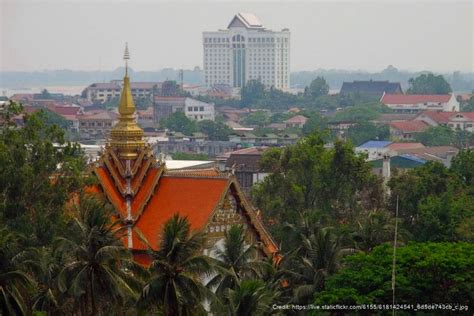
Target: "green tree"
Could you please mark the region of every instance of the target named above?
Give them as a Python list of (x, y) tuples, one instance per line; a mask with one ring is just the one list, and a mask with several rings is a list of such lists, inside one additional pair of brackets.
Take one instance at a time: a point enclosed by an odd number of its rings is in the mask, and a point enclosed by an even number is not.
[(304, 135), (308, 135), (315, 132), (320, 132), (324, 131), (327, 127), (327, 119), (323, 117), (318, 113), (314, 112), (309, 112), (304, 113), (308, 116), (308, 119), (306, 123), (303, 127), (303, 133)]
[(472, 225), (474, 203), (472, 189), (464, 183), (463, 177), (457, 171), (457, 167), (451, 170), (437, 162), (429, 162), (422, 166), (402, 174), (393, 176), (388, 184), (391, 189), (391, 197), (389, 203), (390, 211), (395, 214), (397, 196), (399, 201), (399, 217), (402, 221), (402, 227), (412, 234), (414, 239), (418, 241), (453, 241), (469, 239), (466, 229)]
[(215, 250), (215, 255), (218, 261), (216, 263), (217, 274), (208, 282), (206, 286), (214, 290), (218, 297), (223, 298), (227, 290), (237, 288), (242, 280), (261, 277), (267, 265), (265, 262), (257, 259), (257, 247), (253, 244), (248, 244), (245, 239), (245, 231), (242, 226), (233, 225), (225, 234), (223, 246)]
[(455, 172), (464, 182), (468, 186), (474, 185), (474, 150), (469, 149), (465, 149), (460, 151), (453, 159), (451, 163), (451, 170)]
[(453, 91), (452, 90), (449, 84), (442, 75), (435, 75), (430, 73), (428, 74), (422, 74), (415, 78), (409, 78), (408, 82), (410, 86), (408, 90), (407, 89), (407, 94), (447, 94)]
[(463, 104), (461, 110), (465, 112), (474, 112), (474, 96), (470, 98), (470, 99), (467, 103)]
[(268, 112), (262, 111), (257, 111), (247, 115), (243, 120), (243, 123), (247, 125), (259, 126), (260, 127), (266, 126), (270, 121), (270, 115)]
[(261, 315), (265, 315), (270, 314), (271, 306), (270, 306), (275, 300), (276, 294), (272, 292), (262, 280), (248, 279), (250, 280), (243, 280), (237, 288), (227, 290), (226, 295), (228, 304), (222, 314), (234, 316)]
[(3, 226), (0, 230), (0, 311), (2, 315), (27, 315), (27, 304), (29, 297), (28, 295), (34, 286), (34, 282), (27, 273), (21, 269), (18, 254), (21, 253), (18, 237)]
[(354, 145), (358, 146), (369, 140), (389, 140), (390, 132), (388, 126), (377, 126), (370, 122), (362, 122), (358, 124), (350, 127), (345, 135), (346, 139), (351, 141)]
[(190, 135), (198, 130), (195, 122), (186, 117), (186, 115), (182, 112), (173, 112), (168, 118), (161, 121), (159, 124), (175, 132), (180, 132), (186, 135)]
[(290, 280), (294, 287), (294, 297), (292, 301), (299, 304), (308, 304), (313, 298), (315, 292), (321, 291), (324, 287), (326, 278), (334, 273), (339, 269), (340, 261), (343, 255), (355, 252), (355, 249), (346, 248), (342, 248), (341, 238), (335, 235), (330, 227), (323, 228), (313, 225), (311, 226), (306, 233), (301, 233), (299, 237), (301, 246), (300, 246), (293, 264), (294, 268)]
[(450, 128), (446, 126), (437, 126), (435, 127), (429, 127), (424, 131), (415, 135), (415, 140), (421, 143), (426, 146), (434, 146), (453, 145), (455, 138), (455, 132)]
[(334, 143), (334, 148), (325, 148), (322, 134), (312, 134), (302, 139), (296, 145), (283, 149), (272, 149), (264, 153), (261, 162), (261, 167), (272, 172), (263, 181), (254, 187), (253, 198), (257, 206), (266, 211), (266, 218), (276, 222), (271, 228), (277, 239), (286, 241), (282, 245), (285, 250), (294, 248), (296, 245), (287, 241), (286, 233), (282, 229), (282, 225), (286, 222), (294, 225), (299, 213), (316, 214), (323, 217), (329, 222), (351, 222), (362, 207), (378, 207), (382, 200), (379, 180), (370, 171), (370, 167), (363, 157), (356, 154), (352, 145), (338, 141)]
[(43, 247), (31, 247), (22, 252), (23, 261), (22, 259), (22, 264), (36, 280), (37, 287), (35, 295), (33, 297), (32, 309), (35, 311), (40, 311), (47, 312), (52, 315), (63, 313), (67, 310), (65, 307), (67, 299), (65, 296), (61, 296), (58, 286), (57, 277), (64, 263), (61, 256), (56, 255), (51, 248)]
[(321, 96), (327, 95), (329, 92), (329, 86), (326, 82), (326, 80), (322, 77), (316, 77), (318, 78), (314, 79), (308, 87), (306, 87), (304, 92), (305, 96), (311, 99), (315, 99)]
[(30, 246), (35, 245), (47, 245), (64, 229), (67, 217), (63, 210), (64, 205), (70, 198), (71, 193), (83, 187), (85, 179), (83, 172), (85, 168), (85, 159), (79, 145), (64, 142), (64, 132), (56, 125), (48, 125), (43, 112), (38, 112), (31, 115), (25, 115), (23, 128), (14, 128), (13, 115), (21, 113), (22, 109), (16, 103), (12, 103), (0, 111), (0, 220), (12, 230), (28, 237), (27, 242)]
[(81, 315), (87, 314), (96, 315), (118, 306), (125, 306), (136, 300), (138, 296), (137, 291), (140, 284), (128, 271), (133, 264), (131, 260), (131, 254), (120, 239), (123, 235), (123, 228), (119, 227), (119, 222), (111, 222), (112, 215), (109, 205), (92, 197), (86, 196), (79, 199), (79, 205), (76, 210), (76, 217), (72, 220), (68, 236), (58, 238), (58, 246), (57, 251), (66, 258), (66, 263), (59, 273), (58, 279), (59, 289), (63, 292), (73, 297), (75, 301), (79, 303)]
[(222, 122), (216, 122), (209, 120), (204, 120), (199, 122), (198, 123), (198, 127), (199, 131), (207, 135), (208, 135), (209, 140), (218, 141), (223, 141), (228, 140), (228, 136), (230, 135), (232, 131), (227, 125)]
[(140, 305), (161, 308), (161, 312), (165, 315), (195, 315), (206, 314), (201, 303), (207, 296), (208, 290), (202, 285), (201, 278), (210, 275), (212, 267), (211, 260), (200, 253), (205, 246), (205, 238), (203, 232), (192, 232), (188, 221), (177, 214), (164, 224), (163, 232), (159, 236), (159, 250), (148, 249), (153, 260), (149, 268), (150, 278), (144, 287), (139, 301)]
[(264, 84), (262, 83), (258, 80), (249, 80), (243, 88), (242, 86), (241, 93), (241, 103), (242, 107), (250, 107), (266, 97), (266, 92)]
[(341, 111), (336, 113), (336, 114), (331, 120), (331, 122), (365, 122), (374, 120), (379, 117), (381, 113), (385, 111), (384, 107), (379, 103), (371, 103), (367, 104), (363, 104), (355, 106), (348, 107)]
[[(450, 302), (469, 306), (473, 300), (474, 274), (473, 264), (474, 260), (474, 245), (470, 243), (413, 243), (403, 247), (399, 247), (397, 251), (396, 278), (396, 304), (427, 304)], [(315, 303), (319, 305), (326, 304), (392, 304), (391, 284), (392, 280), (392, 258), (393, 250), (390, 245), (381, 245), (368, 254), (362, 253), (347, 257), (344, 263), (345, 267), (327, 280), (325, 291), (316, 294)]]

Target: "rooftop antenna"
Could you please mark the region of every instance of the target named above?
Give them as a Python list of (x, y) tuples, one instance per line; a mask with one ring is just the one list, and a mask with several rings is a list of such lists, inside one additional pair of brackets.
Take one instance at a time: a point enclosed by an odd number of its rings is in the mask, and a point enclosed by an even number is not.
[(397, 242), (398, 224), (398, 220), (399, 200), (399, 195), (397, 195), (396, 204), (395, 224), (394, 239), (393, 250), (392, 271), (392, 315), (395, 315), (395, 296), (396, 290), (395, 292), (396, 278), (396, 254)]
[(184, 90), (184, 72), (182, 68), (179, 72), (179, 78), (181, 87), (179, 88), (181, 88), (181, 92), (185, 91)]
[(126, 42), (125, 45), (125, 49), (123, 58), (125, 62), (125, 76), (128, 76), (128, 61), (130, 58), (130, 56), (128, 46), (128, 42)]

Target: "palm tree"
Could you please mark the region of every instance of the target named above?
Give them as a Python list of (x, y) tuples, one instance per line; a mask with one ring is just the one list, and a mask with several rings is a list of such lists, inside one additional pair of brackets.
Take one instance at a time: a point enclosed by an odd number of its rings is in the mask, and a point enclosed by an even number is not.
[(269, 307), (275, 300), (275, 295), (266, 285), (262, 280), (248, 279), (250, 280), (244, 280), (234, 289), (227, 289), (225, 294), (227, 299), (226, 310), (225, 314), (231, 316), (250, 316), (270, 314), (271, 308)]
[(254, 244), (247, 244), (245, 240), (245, 232), (242, 225), (233, 225), (225, 234), (223, 246), (215, 251), (216, 265), (217, 274), (207, 283), (207, 286), (215, 291), (218, 296), (226, 289), (233, 289), (237, 287), (239, 282), (244, 279), (255, 278), (260, 277), (270, 266), (268, 263), (257, 259), (257, 250)]
[(295, 268), (296, 273), (293, 276), (293, 281), (297, 285), (294, 290), (294, 301), (298, 303), (309, 303), (313, 297), (314, 293), (324, 288), (324, 285), (326, 277), (336, 272), (339, 268), (340, 260), (342, 256), (356, 252), (355, 249), (341, 247), (341, 239), (333, 234), (330, 227), (322, 228), (315, 227), (309, 236), (301, 236), (302, 245), (298, 252), (298, 257), (296, 257)]
[[(374, 210), (376, 211), (362, 212), (356, 222), (356, 227), (352, 237), (355, 243), (357, 249), (367, 252), (370, 252), (374, 247), (383, 243), (391, 241), (393, 238), (395, 223), (395, 219), (391, 217), (388, 212), (381, 210)], [(405, 232), (402, 230), (399, 234), (399, 240), (403, 240), (405, 237)]]
[(187, 315), (206, 314), (202, 302), (210, 293), (202, 284), (201, 279), (211, 273), (212, 267), (210, 258), (201, 254), (205, 244), (205, 235), (201, 232), (191, 232), (189, 222), (184, 218), (176, 214), (165, 224), (162, 232), (159, 236), (159, 250), (148, 249), (153, 260), (149, 267), (151, 278), (143, 288), (139, 303), (142, 307), (153, 306), (159, 308), (164, 315)]
[(113, 308), (117, 305), (124, 305), (136, 299), (137, 295), (135, 290), (139, 287), (139, 282), (128, 273), (126, 267), (131, 264), (131, 254), (124, 246), (120, 239), (122, 230), (118, 227), (118, 222), (111, 223), (110, 218), (109, 205), (92, 197), (82, 197), (79, 204), (77, 217), (73, 218), (70, 236), (59, 238), (57, 252), (66, 258), (66, 263), (60, 272), (58, 277), (60, 290), (74, 297), (79, 304), (82, 315), (89, 314), (95, 315), (99, 312), (98, 304), (101, 303), (102, 309), (109, 307)]
[(0, 314), (5, 315), (27, 315), (27, 298), (28, 291), (32, 289), (34, 285), (34, 281), (23, 271), (19, 269), (18, 237), (13, 234), (5, 227), (5, 228), (0, 229)]
[(23, 252), (24, 259), (22, 263), (34, 276), (37, 283), (37, 291), (33, 299), (32, 309), (38, 311), (46, 311), (51, 315), (53, 315), (60, 312), (60, 305), (59, 291), (57, 287), (57, 277), (61, 268), (61, 259), (56, 256), (50, 248), (42, 247), (38, 248), (29, 248)]

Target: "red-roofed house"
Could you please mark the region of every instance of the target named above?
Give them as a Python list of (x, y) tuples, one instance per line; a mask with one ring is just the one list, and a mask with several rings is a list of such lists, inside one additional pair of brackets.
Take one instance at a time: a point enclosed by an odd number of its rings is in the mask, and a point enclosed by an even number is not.
[(285, 123), (287, 128), (295, 127), (299, 128), (303, 128), (303, 127), (306, 123), (308, 119), (307, 117), (301, 115), (297, 115), (283, 122)]
[(423, 121), (429, 125), (432, 126), (445, 126), (448, 124), (449, 118), (452, 115), (457, 112), (452, 112), (432, 111), (424, 111), (417, 115), (414, 119), (415, 120), (419, 120)]
[(386, 94), (384, 93), (380, 101), (385, 105), (397, 112), (406, 113), (416, 113), (427, 110), (442, 111), (448, 112), (449, 111), (459, 111), (459, 103), (454, 94), (438, 95), (416, 95), (394, 94)]
[(474, 112), (448, 112), (430, 111), (426, 111), (419, 114), (414, 120), (419, 120), (423, 121), (431, 126), (448, 126), (454, 129), (458, 129), (470, 131), (474, 131)]
[(454, 129), (456, 129), (465, 130), (470, 132), (474, 132), (474, 112), (460, 112), (456, 113), (453, 113), (449, 118), (448, 126)]
[(389, 123), (390, 133), (391, 137), (395, 140), (410, 140), (414, 139), (414, 135), (418, 133), (422, 132), (430, 126), (422, 120), (413, 120), (411, 121), (398, 121)]

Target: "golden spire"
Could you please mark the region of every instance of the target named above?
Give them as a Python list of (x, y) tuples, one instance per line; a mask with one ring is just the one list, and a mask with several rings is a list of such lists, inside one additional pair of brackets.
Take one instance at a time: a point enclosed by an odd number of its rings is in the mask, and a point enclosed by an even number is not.
[(124, 57), (126, 68), (120, 100), (119, 107), (119, 121), (111, 131), (111, 135), (110, 146), (118, 152), (120, 158), (125, 159), (132, 159), (136, 158), (140, 149), (144, 147), (145, 143), (143, 139), (143, 130), (137, 125), (135, 115), (135, 107), (130, 86), (130, 80), (128, 76), (128, 61), (130, 57), (128, 49), (128, 45), (126, 43)]

